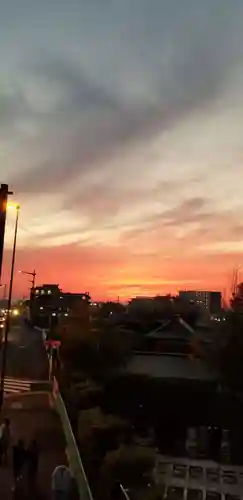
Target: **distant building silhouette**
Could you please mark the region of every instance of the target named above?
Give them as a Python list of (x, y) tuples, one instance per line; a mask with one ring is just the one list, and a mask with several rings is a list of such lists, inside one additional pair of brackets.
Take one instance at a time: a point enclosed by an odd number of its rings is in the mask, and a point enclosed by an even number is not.
[(76, 303), (90, 305), (90, 296), (87, 292), (79, 293), (67, 293), (61, 290), (58, 284), (43, 284), (42, 286), (38, 286), (33, 289), (31, 299), (29, 306), (29, 318), (32, 323), (43, 328), (48, 328), (52, 324), (57, 323), (60, 317), (70, 315), (75, 308), (80, 308)]
[(202, 309), (208, 312), (209, 315), (213, 316), (221, 313), (222, 309), (222, 296), (221, 292), (217, 291), (198, 291), (184, 290), (179, 292), (179, 297), (186, 300), (194, 303)]

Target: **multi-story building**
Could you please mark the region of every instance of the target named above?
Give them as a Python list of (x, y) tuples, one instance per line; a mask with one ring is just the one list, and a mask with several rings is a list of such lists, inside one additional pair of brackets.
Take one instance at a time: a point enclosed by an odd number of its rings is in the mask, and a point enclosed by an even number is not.
[(131, 313), (138, 314), (142, 312), (147, 313), (158, 313), (164, 311), (164, 309), (170, 307), (173, 303), (174, 298), (169, 295), (163, 296), (147, 297), (143, 296), (137, 297), (131, 299), (127, 307), (128, 312)]
[(211, 316), (216, 315), (221, 313), (222, 309), (222, 296), (221, 292), (217, 291), (203, 291), (185, 290), (179, 292), (179, 297), (186, 300), (194, 303), (203, 309), (205, 309)]
[(30, 304), (30, 319), (33, 324), (38, 324), (44, 327), (48, 327), (51, 321), (60, 316), (69, 314), (75, 308), (77, 303), (84, 302), (88, 304), (90, 303), (90, 297), (87, 292), (81, 293), (67, 293), (61, 290), (58, 284), (44, 284), (44, 285), (33, 288)]

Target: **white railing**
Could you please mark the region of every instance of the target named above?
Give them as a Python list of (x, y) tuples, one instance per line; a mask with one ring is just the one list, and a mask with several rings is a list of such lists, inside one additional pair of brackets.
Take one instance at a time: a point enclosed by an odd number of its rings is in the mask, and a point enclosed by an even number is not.
[[(75, 479), (77, 487), (80, 500), (93, 500), (93, 498), (89, 485), (82, 462), (79, 451), (73, 431), (71, 425), (66, 408), (64, 401), (59, 390), (59, 385), (55, 377), (50, 376), (50, 380), (52, 380), (52, 393), (54, 400), (55, 404), (55, 408), (60, 418), (64, 434), (67, 447), (67, 453), (70, 469), (72, 474)], [(42, 337), (43, 343), (45, 343), (46, 337), (46, 330), (38, 328), (37, 329), (42, 331)], [(51, 359), (49, 359), (50, 369), (51, 371)]]
[(65, 405), (59, 390), (58, 383), (55, 377), (53, 379), (53, 395), (55, 402), (56, 409), (61, 421), (65, 437), (67, 446), (67, 453), (71, 472), (76, 481), (77, 486), (80, 500), (93, 500), (92, 494), (89, 485), (82, 462), (78, 448), (72, 429)]

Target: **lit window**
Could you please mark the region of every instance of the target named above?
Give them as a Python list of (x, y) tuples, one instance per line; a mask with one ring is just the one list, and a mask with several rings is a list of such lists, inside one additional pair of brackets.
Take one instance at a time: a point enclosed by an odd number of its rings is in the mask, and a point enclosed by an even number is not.
[(49, 290), (47, 292), (49, 296), (51, 294), (51, 290)]

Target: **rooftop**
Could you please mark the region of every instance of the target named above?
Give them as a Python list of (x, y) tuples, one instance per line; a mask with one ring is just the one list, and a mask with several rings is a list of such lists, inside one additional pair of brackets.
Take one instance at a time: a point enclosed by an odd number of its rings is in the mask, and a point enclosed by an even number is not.
[(177, 338), (181, 340), (181, 341), (185, 340), (189, 341), (195, 332), (180, 316), (175, 316), (174, 318), (167, 320), (162, 321), (160, 325), (155, 329), (146, 334), (146, 338), (161, 340), (168, 338)]
[(201, 360), (189, 358), (185, 356), (165, 355), (158, 353), (134, 353), (134, 355), (127, 365), (125, 369), (127, 373), (137, 375), (146, 375), (157, 379), (192, 380), (217, 382), (217, 378), (216, 374), (210, 371), (206, 365)]

